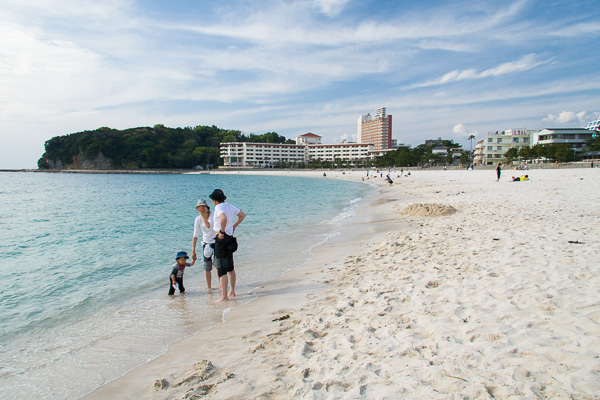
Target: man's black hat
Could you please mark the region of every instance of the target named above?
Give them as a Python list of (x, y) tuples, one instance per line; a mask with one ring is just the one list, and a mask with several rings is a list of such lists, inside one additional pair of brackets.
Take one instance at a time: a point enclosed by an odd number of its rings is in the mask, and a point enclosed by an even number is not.
[(220, 202), (224, 202), (226, 199), (226, 197), (221, 189), (215, 189), (212, 194), (209, 195), (209, 198), (216, 201)]

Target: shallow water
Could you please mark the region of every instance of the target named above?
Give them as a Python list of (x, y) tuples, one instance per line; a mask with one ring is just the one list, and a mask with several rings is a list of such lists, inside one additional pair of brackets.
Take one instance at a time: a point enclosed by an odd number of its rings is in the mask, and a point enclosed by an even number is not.
[[(0, 173), (0, 276), (5, 283), (0, 291), (0, 397), (74, 399), (164, 353), (171, 343), (220, 323), (229, 309), (252, 301), (255, 288), (310, 259), (310, 249), (334, 235), (340, 222), (354, 213), (358, 201), (368, 189), (364, 184), (327, 179), (280, 176), (196, 175), (160, 175)], [(205, 291), (204, 272), (199, 264), (185, 270), (186, 295), (167, 296), (169, 274), (176, 251), (190, 251), (196, 200), (206, 198), (217, 187), (223, 189), (229, 201), (249, 215), (236, 232), (240, 246), (236, 256), (238, 298), (225, 304), (213, 304), (219, 293)], [(213, 272), (213, 287), (218, 286)]]

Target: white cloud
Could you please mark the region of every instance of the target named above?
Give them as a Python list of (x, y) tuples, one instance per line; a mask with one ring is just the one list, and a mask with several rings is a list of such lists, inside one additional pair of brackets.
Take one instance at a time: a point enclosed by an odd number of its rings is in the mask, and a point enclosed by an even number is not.
[(534, 54), (528, 54), (515, 61), (503, 63), (495, 67), (478, 72), (474, 69), (456, 70), (449, 72), (438, 78), (420, 84), (410, 85), (414, 88), (419, 87), (425, 87), (442, 85), (454, 82), (475, 79), (482, 79), (488, 77), (503, 75), (518, 72), (526, 71), (549, 62), (549, 60), (537, 60), (538, 57)]
[(457, 124), (453, 127), (453, 133), (458, 137), (462, 139), (463, 138), (467, 138), (472, 135), (477, 136), (478, 132), (474, 130), (469, 129), (468, 127), (461, 123)]
[[(209, 124), (258, 133), (276, 131), (290, 138), (312, 129), (328, 144), (355, 137), (357, 116), (384, 104), (394, 116), (394, 137), (419, 144), (423, 136), (455, 135), (463, 139), (476, 132), (557, 124), (584, 124), (586, 115), (550, 112), (591, 109), (598, 101), (600, 78), (594, 69), (599, 56), (591, 50), (600, 25), (591, 17), (583, 24), (558, 15), (550, 31), (538, 28), (549, 23), (532, 10), (539, 0), (511, 0), (507, 3), (479, 2), (440, 2), (434, 7), (407, 2), (352, 3), (348, 0), (248, 0), (233, 2), (186, 2), (185, 6), (162, 1), (146, 3), (129, 0), (0, 0), (0, 85), (0, 150), (13, 148), (10, 135), (28, 136), (36, 143), (35, 160), (41, 155), (39, 147), (52, 136), (105, 126), (123, 128), (161, 123), (171, 126)], [(372, 14), (363, 10), (370, 5), (379, 6)], [(516, 79), (489, 79), (513, 74)], [(456, 121), (468, 121), (468, 127)]]
[(543, 121), (565, 125), (563, 124), (578, 123), (584, 125), (586, 125), (592, 118), (587, 111), (576, 112), (570, 111), (563, 111), (557, 114), (549, 114)]
[(342, 134), (339, 138), (338, 142), (342, 143), (340, 142), (346, 141), (352, 143), (356, 143), (358, 139), (358, 135), (356, 134)]
[(328, 16), (331, 17), (338, 15), (349, 1), (350, 0), (316, 0), (316, 2), (321, 11)]
[(565, 37), (574, 37), (590, 35), (598, 35), (600, 32), (600, 22), (595, 21), (593, 22), (580, 23), (568, 26), (563, 28), (551, 31), (550, 35), (554, 36)]

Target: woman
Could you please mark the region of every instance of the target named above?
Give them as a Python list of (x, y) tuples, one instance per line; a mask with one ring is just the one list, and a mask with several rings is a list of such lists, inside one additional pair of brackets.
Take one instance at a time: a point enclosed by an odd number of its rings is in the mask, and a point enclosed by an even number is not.
[(197, 260), (196, 249), (199, 234), (202, 232), (202, 250), (204, 261), (205, 276), (207, 284), (207, 290), (211, 290), (212, 271), (213, 265), (212, 257), (215, 244), (215, 238), (216, 234), (212, 227), (213, 215), (208, 204), (204, 199), (199, 199), (196, 208), (200, 215), (196, 217), (194, 224), (194, 228), (192, 248), (192, 260)]

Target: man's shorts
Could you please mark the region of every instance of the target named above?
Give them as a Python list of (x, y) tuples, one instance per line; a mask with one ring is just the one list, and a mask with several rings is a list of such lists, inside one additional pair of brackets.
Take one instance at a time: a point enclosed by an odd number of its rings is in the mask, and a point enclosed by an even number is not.
[(211, 271), (212, 269), (213, 264), (212, 257), (208, 258), (204, 256), (204, 250), (205, 246), (209, 246), (213, 249), (213, 253), (214, 255), (214, 250), (215, 244), (213, 243), (209, 244), (205, 243), (203, 243), (202, 251), (204, 262), (204, 270), (207, 271)]
[(218, 275), (219, 278), (224, 275), (225, 275), (229, 272), (233, 272), (234, 268), (233, 254), (230, 254), (225, 257), (221, 258), (219, 258), (215, 257), (215, 265), (217, 269)]

